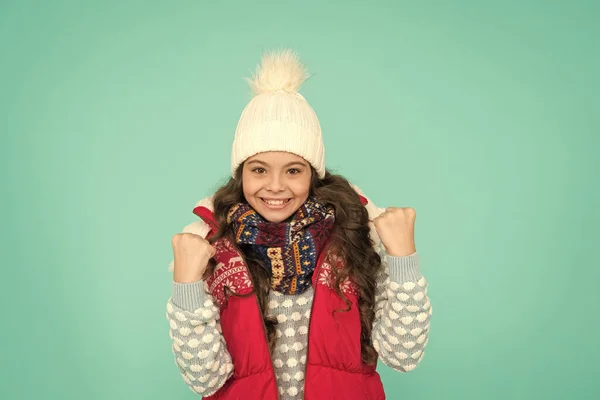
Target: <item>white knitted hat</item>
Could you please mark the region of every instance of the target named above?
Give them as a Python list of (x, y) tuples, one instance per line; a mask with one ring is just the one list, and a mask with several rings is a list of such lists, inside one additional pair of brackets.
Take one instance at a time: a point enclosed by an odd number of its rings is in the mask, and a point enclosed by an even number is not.
[(324, 146), (319, 122), (315, 112), (302, 95), (297, 92), (309, 75), (304, 66), (300, 63), (298, 55), (292, 51), (287, 49), (279, 52), (265, 53), (255, 75), (248, 80), (254, 96), (242, 112), (236, 129), (231, 158), (231, 172), (234, 177), (236, 169), (248, 158), (261, 152), (272, 151), (283, 151), (292, 153), (302, 157), (312, 165), (321, 179), (325, 176)]

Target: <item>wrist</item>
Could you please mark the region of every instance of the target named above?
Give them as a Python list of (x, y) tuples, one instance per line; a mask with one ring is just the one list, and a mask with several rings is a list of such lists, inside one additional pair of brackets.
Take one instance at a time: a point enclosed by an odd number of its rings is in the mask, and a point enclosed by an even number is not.
[(177, 283), (186, 284), (191, 283), (195, 283), (203, 280), (202, 274), (198, 275), (199, 274), (183, 274), (175, 272), (173, 276), (173, 281)]
[(387, 248), (386, 247), (386, 252), (389, 256), (396, 257), (400, 257), (409, 256), (415, 253), (416, 252), (416, 248), (414, 244), (410, 245), (406, 245)]

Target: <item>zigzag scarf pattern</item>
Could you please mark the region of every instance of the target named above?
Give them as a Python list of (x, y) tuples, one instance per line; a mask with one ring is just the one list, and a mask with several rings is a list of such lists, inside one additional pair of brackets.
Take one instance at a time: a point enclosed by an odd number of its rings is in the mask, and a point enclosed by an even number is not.
[(311, 284), (311, 278), (320, 254), (327, 242), (333, 230), (335, 219), (335, 212), (334, 208), (318, 201), (310, 196), (305, 203), (298, 209), (289, 222), (273, 223), (267, 221), (247, 203), (240, 203), (232, 207), (228, 214), (228, 222), (233, 225), (236, 243), (246, 251), (250, 251), (260, 259), (271, 274), (271, 287), (278, 292), (286, 294), (299, 294), (305, 291)]

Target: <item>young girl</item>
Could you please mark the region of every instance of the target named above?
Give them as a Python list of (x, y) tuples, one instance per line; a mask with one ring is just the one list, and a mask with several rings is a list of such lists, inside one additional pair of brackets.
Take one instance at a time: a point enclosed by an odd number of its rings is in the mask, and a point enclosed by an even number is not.
[(279, 53), (266, 54), (250, 83), (255, 95), (243, 111), (236, 130), (231, 161), (232, 178), (212, 196), (199, 202), (193, 212), (201, 218), (172, 238), (174, 252), (172, 296), (166, 304), (173, 354), (184, 381), (193, 391), (207, 399), (244, 400), (325, 399), (332, 400), (385, 399), (382, 383), (376, 369), (378, 359), (399, 372), (412, 371), (422, 359), (428, 336), (432, 309), (427, 294), (427, 283), (421, 273), (414, 242), (415, 211), (410, 208), (379, 209), (355, 186), (339, 175), (332, 175), (325, 169), (323, 140), (317, 116), (298, 90), (308, 75), (295, 53), (287, 50)]

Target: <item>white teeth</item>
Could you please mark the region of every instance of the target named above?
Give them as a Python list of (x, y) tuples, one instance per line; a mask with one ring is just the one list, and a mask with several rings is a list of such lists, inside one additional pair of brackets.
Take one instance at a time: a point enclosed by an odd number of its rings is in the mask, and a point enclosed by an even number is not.
[(280, 200), (276, 201), (270, 200), (265, 200), (263, 199), (264, 202), (270, 205), (282, 205), (286, 203), (287, 201)]

